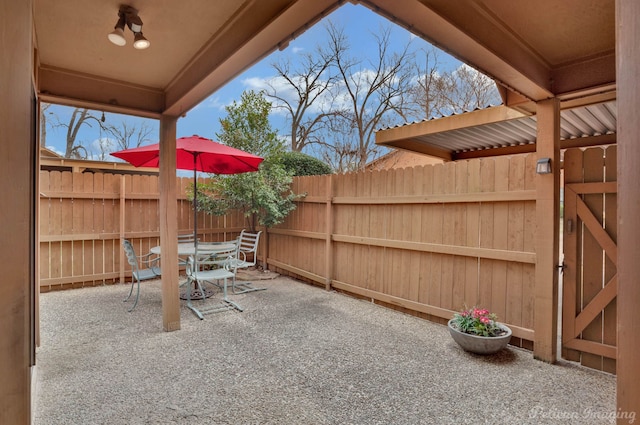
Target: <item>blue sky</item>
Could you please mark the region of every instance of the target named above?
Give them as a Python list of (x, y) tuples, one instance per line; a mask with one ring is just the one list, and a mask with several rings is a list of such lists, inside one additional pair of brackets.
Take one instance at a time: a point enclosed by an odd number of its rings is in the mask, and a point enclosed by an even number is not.
[[(375, 56), (376, 42), (371, 33), (376, 32), (383, 26), (392, 28), (392, 43), (396, 46), (403, 46), (410, 41), (418, 47), (427, 46), (427, 43), (364, 7), (346, 2), (346, 4), (291, 42), (285, 50), (275, 52), (244, 72), (201, 103), (178, 121), (177, 132), (178, 137), (196, 135), (216, 140), (216, 133), (220, 131), (220, 119), (226, 116), (225, 106), (239, 100), (242, 92), (248, 89), (260, 90), (265, 87), (265, 82), (274, 76), (275, 72), (271, 65), (281, 56), (293, 58), (299, 54), (313, 50), (318, 43), (325, 39), (324, 22), (329, 19), (338, 27), (343, 28), (352, 46), (359, 46), (353, 54), (365, 55), (369, 52)], [(60, 153), (64, 152), (66, 128), (49, 128), (47, 132), (47, 147)], [(94, 150), (101, 135), (97, 125), (91, 127), (85, 126), (80, 130), (77, 141)], [(270, 116), (272, 128), (284, 137), (287, 133), (284, 116), (276, 110)], [(133, 124), (137, 123), (142, 119), (114, 114), (106, 113), (106, 121), (116, 125), (123, 120)], [(438, 59), (444, 69), (450, 70), (460, 65), (460, 62), (440, 51)], [(72, 108), (53, 105), (50, 109), (61, 121), (68, 122)], [(158, 139), (158, 122), (154, 120), (147, 120), (149, 126), (154, 129), (149, 143), (156, 143)], [(106, 160), (116, 160), (113, 156)], [(100, 116), (101, 112), (97, 112), (95, 116)]]

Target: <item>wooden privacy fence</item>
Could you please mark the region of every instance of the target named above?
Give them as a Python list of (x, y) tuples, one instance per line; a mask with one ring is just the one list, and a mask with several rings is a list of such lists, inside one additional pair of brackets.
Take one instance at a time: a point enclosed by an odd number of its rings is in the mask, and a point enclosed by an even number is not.
[[(130, 275), (130, 267), (125, 263), (120, 239), (131, 239), (138, 254), (147, 253), (151, 247), (159, 244), (159, 193), (157, 176), (133, 175), (120, 175), (104, 173), (79, 173), (52, 171), (40, 171), (40, 246), (39, 259), (40, 287), (42, 291), (94, 285), (117, 282)], [(201, 213), (197, 216), (200, 240), (213, 241), (235, 238), (243, 227), (243, 216), (238, 213), (225, 216), (212, 216)], [(177, 177), (178, 197), (177, 223), (179, 233), (193, 232), (193, 212), (191, 204), (186, 198), (186, 189), (194, 179)]]
[[(494, 312), (513, 329), (514, 336), (530, 349), (533, 338), (535, 263), (535, 155), (491, 158), (404, 169), (325, 176), (294, 178), (294, 191), (308, 193), (285, 223), (269, 230), (261, 245), (262, 257), (271, 268), (320, 284), (413, 312), (442, 322), (464, 306), (480, 305)], [(159, 243), (158, 176), (120, 175), (42, 171), (40, 178), (40, 285), (43, 290), (108, 283), (122, 280), (130, 272), (122, 257), (121, 238), (131, 239), (137, 251), (142, 254)], [(237, 213), (222, 217), (198, 214), (199, 236), (205, 240), (223, 240), (235, 237), (244, 226), (242, 214)], [(178, 227), (180, 233), (193, 229), (191, 204), (186, 200), (185, 189), (192, 181), (188, 178), (179, 178)]]
[(294, 180), (294, 191), (308, 194), (282, 225), (269, 230), (268, 263), (272, 268), (327, 286), (443, 321), (464, 306), (480, 305), (496, 313), (500, 320), (510, 325), (523, 346), (530, 348), (533, 337), (536, 211), (535, 170), (536, 156), (499, 157), (412, 168), (328, 176), (300, 177)]

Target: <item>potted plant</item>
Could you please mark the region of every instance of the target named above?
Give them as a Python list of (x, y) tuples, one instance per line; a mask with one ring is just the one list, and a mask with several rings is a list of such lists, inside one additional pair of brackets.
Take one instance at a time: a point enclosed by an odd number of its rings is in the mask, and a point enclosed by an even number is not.
[(497, 321), (497, 316), (487, 310), (475, 307), (463, 310), (459, 313), (455, 313), (453, 318), (448, 323), (449, 331), (454, 341), (460, 345), (464, 350), (478, 354), (493, 354), (501, 350), (507, 346), (511, 338), (512, 332), (510, 328), (503, 324)]

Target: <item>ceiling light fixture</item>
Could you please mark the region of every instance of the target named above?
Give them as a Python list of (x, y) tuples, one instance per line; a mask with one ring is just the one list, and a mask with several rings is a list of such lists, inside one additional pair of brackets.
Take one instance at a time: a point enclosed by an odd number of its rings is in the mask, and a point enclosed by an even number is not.
[(142, 35), (142, 27), (143, 23), (141, 19), (138, 15), (138, 11), (130, 6), (124, 5), (120, 7), (118, 14), (118, 20), (112, 32), (108, 34), (108, 39), (113, 43), (119, 46), (123, 46), (126, 45), (126, 40), (124, 36), (124, 30), (125, 24), (134, 34), (134, 41), (133, 46), (137, 49), (145, 49), (150, 46), (150, 42)]
[(134, 36), (134, 40), (133, 47), (137, 49), (145, 49), (149, 47), (150, 46), (150, 42), (144, 37), (142, 32), (136, 32)]

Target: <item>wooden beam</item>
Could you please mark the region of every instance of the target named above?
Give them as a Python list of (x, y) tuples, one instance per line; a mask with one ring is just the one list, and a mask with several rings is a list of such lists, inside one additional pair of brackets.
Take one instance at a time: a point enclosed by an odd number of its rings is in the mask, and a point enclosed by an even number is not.
[(536, 253), (530, 252), (505, 250), (463, 246), (438, 244), (374, 238), (344, 235), (333, 235), (332, 240), (335, 242), (341, 242), (353, 244), (372, 246), (405, 250), (434, 253), (458, 256), (489, 259), (501, 261), (526, 263), (533, 264), (536, 262)]
[(53, 95), (46, 93), (40, 93), (39, 98), (42, 102), (66, 106), (73, 107), (83, 108), (100, 111), (115, 113), (134, 116), (153, 119), (160, 119), (161, 114), (157, 112), (116, 105), (112, 104), (108, 104), (92, 101), (80, 99), (76, 99), (60, 96)]
[(416, 138), (422, 136), (450, 131), (475, 127), (483, 125), (507, 121), (522, 118), (528, 115), (505, 106), (495, 106), (462, 114), (454, 115), (444, 118), (424, 121), (413, 124), (381, 130), (376, 133), (376, 144), (387, 144), (394, 141)]
[(368, 205), (390, 205), (413, 204), (465, 203), (486, 202), (503, 202), (526, 201), (532, 201), (536, 199), (536, 192), (533, 190), (522, 190), (518, 191), (482, 192), (473, 193), (453, 194), (408, 195), (406, 196), (376, 197), (358, 197), (340, 196), (333, 199), (333, 204)]
[[(339, 3), (334, 0), (316, 0), (294, 1), (278, 16), (270, 22), (260, 20), (255, 17), (273, 16), (271, 8), (280, 8), (283, 1), (245, 0), (236, 17), (229, 21), (228, 25), (213, 36), (191, 63), (187, 64), (167, 87), (166, 108), (165, 113), (176, 116), (183, 115), (244, 70), (277, 49), (285, 48), (290, 40), (296, 37), (338, 7)], [(293, 33), (290, 28), (299, 28)], [(252, 19), (245, 19), (249, 14)], [(224, 37), (224, 43), (219, 42)], [(304, 22), (304, 27), (299, 26)]]
[(594, 217), (589, 208), (582, 199), (578, 197), (576, 200), (577, 204), (577, 212), (579, 217), (582, 221), (593, 237), (604, 251), (607, 257), (611, 260), (613, 264), (617, 266), (618, 251), (616, 243), (612, 239), (599, 221)]
[(402, 140), (385, 143), (378, 143), (376, 140), (376, 144), (380, 144), (386, 146), (423, 154), (442, 159), (445, 161), (452, 161), (452, 155), (450, 151), (415, 139), (404, 139)]
[[(403, 140), (384, 144), (392, 147), (405, 149), (409, 151), (422, 153), (441, 158), (448, 161), (454, 161), (507, 155), (524, 154), (536, 151), (536, 143), (531, 143), (523, 145), (502, 147), (461, 152), (451, 152), (419, 140)], [(560, 143), (560, 149), (566, 149), (578, 147), (603, 146), (617, 143), (617, 134), (605, 134), (607, 135), (592, 136), (561, 140)]]
[(563, 149), (598, 146), (613, 144), (617, 143), (617, 134), (607, 134), (605, 135), (593, 136), (585, 137), (581, 137), (573, 139), (565, 139), (560, 142), (560, 148)]
[(501, 147), (497, 148), (485, 149), (463, 152), (455, 153), (451, 156), (453, 160), (461, 160), (508, 155), (523, 154), (534, 152), (536, 151), (536, 144), (527, 144), (523, 145)]
[[(579, 339), (573, 339), (563, 343), (564, 347), (579, 351), (591, 353), (597, 355), (603, 356), (609, 358), (616, 359), (618, 349), (614, 346), (609, 345), (587, 340)], [(629, 424), (629, 420), (622, 422), (617, 422), (624, 424)], [(634, 410), (630, 410), (634, 412)]]
[(559, 258), (559, 209), (560, 187), (560, 103), (558, 99), (554, 98), (537, 103), (537, 150), (538, 158), (551, 157), (552, 174), (537, 174), (536, 179), (537, 200), (536, 205), (536, 263), (534, 328), (535, 332), (534, 349), (534, 357), (552, 363), (556, 361), (558, 306), (558, 275), (556, 266)]
[(129, 113), (136, 115), (156, 118), (164, 109), (164, 93), (162, 89), (148, 87), (76, 72), (52, 67), (41, 67), (38, 74), (39, 92), (43, 98), (53, 102), (73, 106), (87, 107), (91, 109), (106, 109), (106, 105), (111, 105), (110, 111), (116, 112)]
[(159, 202), (160, 216), (160, 241), (162, 257), (167, 260), (162, 262), (162, 322), (164, 331), (172, 331), (180, 329), (180, 307), (178, 275), (177, 228), (177, 206), (176, 199), (177, 191), (176, 168), (176, 131), (177, 117), (163, 116), (160, 121), (160, 167), (159, 184), (160, 198)]
[(528, 98), (519, 93), (514, 92), (508, 88), (498, 84), (498, 89), (502, 99), (502, 103), (506, 106), (521, 112), (527, 114), (531, 115), (536, 113), (535, 103)]
[(615, 90), (616, 84), (615, 55), (615, 51), (605, 52), (600, 56), (584, 61), (556, 68), (552, 71), (553, 87), (553, 91), (560, 100), (585, 97), (585, 90), (589, 90), (592, 93), (600, 93)]
[[(550, 73), (548, 67), (530, 47), (515, 37), (503, 33), (498, 38), (491, 29), (495, 28), (495, 23), (479, 2), (468, 1), (444, 2), (430, 2), (410, 0), (362, 0), (361, 3), (435, 45), (466, 63), (472, 64), (485, 74), (490, 76), (503, 85), (533, 100), (540, 100), (552, 97)], [(446, 8), (455, 8), (469, 11), (463, 19), (471, 16), (477, 24), (472, 28), (465, 22), (451, 22), (454, 13), (447, 13)]]
[(571, 183), (565, 185), (565, 190), (569, 189), (578, 194), (592, 194), (613, 193), (617, 193), (617, 182), (600, 182), (578, 183)]
[[(640, 191), (637, 186), (640, 179), (640, 146), (637, 141), (640, 134), (640, 117), (637, 112), (640, 105), (640, 42), (640, 3), (636, 0), (616, 0), (616, 39), (618, 98), (617, 104), (618, 116), (617, 124), (618, 146), (618, 257), (617, 338), (617, 412), (638, 414), (640, 395), (640, 365), (637, 360), (640, 349), (640, 333), (637, 328), (638, 307), (640, 303), (640, 217), (638, 209), (640, 205)], [(617, 424), (629, 423), (628, 419), (618, 417)]]
[(582, 310), (575, 319), (573, 332), (569, 335), (572, 338), (577, 338), (582, 331), (594, 320), (617, 295), (617, 273), (605, 286)]

